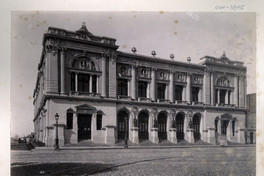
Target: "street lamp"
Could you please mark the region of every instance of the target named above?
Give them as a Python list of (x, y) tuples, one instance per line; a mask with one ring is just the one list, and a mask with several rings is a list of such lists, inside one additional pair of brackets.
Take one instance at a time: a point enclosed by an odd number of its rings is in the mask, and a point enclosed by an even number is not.
[(56, 126), (56, 133), (55, 146), (55, 150), (59, 150), (59, 145), (58, 132), (58, 123), (59, 117), (58, 113), (55, 114)]

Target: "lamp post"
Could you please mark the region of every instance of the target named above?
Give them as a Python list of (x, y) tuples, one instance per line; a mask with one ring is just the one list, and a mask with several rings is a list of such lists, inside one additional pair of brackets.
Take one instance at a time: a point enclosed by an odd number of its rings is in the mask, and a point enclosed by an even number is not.
[(55, 114), (56, 126), (56, 133), (55, 146), (55, 150), (59, 150), (59, 145), (58, 132), (58, 123), (59, 117), (58, 113)]

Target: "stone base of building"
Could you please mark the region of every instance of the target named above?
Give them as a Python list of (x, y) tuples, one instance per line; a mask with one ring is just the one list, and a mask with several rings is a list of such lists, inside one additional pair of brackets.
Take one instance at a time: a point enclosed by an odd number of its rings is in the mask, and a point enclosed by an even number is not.
[(194, 136), (194, 129), (187, 129), (187, 131), (186, 140), (190, 143), (195, 143)]
[(177, 141), (177, 129), (175, 128), (170, 128), (169, 133), (169, 141), (175, 144), (179, 143)]
[(152, 142), (157, 144), (158, 142), (159, 144), (158, 132), (158, 128), (151, 128), (151, 139), (150, 137), (151, 141)]

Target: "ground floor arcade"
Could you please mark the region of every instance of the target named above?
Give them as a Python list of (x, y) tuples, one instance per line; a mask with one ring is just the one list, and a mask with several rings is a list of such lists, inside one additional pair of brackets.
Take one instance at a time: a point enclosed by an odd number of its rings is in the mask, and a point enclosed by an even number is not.
[[(145, 140), (148, 140), (154, 143), (158, 143), (165, 139), (176, 144), (181, 140), (185, 140), (190, 143), (195, 143), (201, 141), (212, 144), (220, 143), (224, 138), (227, 141), (238, 143), (245, 143), (245, 113), (242, 111), (230, 111), (218, 109), (207, 109), (203, 107), (195, 107), (191, 108), (181, 107), (145, 106), (133, 104), (123, 105), (110, 103), (106, 104), (102, 103), (96, 103), (88, 104), (80, 102), (76, 106), (75, 102), (66, 103), (62, 104), (61, 100), (56, 101), (49, 101), (46, 106), (45, 112), (40, 113), (40, 118), (35, 121), (35, 126), (36, 138), (46, 144), (46, 146), (53, 146), (56, 134), (56, 127), (58, 127), (58, 136), (60, 145), (75, 144), (85, 140), (90, 140), (94, 143), (103, 144), (114, 145), (118, 142), (127, 139), (134, 143), (139, 143)], [(55, 123), (54, 116), (57, 111), (60, 116), (58, 124)]]

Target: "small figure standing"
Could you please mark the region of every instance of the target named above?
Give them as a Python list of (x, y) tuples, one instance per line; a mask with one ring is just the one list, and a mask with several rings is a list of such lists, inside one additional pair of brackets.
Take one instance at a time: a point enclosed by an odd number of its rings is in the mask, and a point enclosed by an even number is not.
[(18, 141), (19, 146), (21, 146), (21, 138), (19, 138)]
[(190, 127), (192, 130), (193, 126), (193, 123), (191, 118), (189, 121), (188, 127), (189, 125), (189, 129)]

